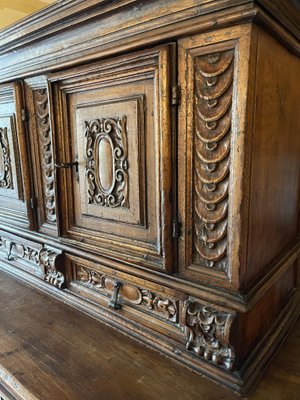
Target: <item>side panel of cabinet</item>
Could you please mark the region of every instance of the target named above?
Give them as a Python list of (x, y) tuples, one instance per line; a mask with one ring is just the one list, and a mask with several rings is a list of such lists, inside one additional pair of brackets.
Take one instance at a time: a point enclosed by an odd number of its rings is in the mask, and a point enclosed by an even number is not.
[(159, 48), (70, 71), (52, 76), (56, 121), (56, 134), (58, 161), (59, 203), (61, 207), (61, 235), (71, 241), (91, 250), (99, 251), (106, 255), (145, 266), (168, 270), (172, 270), (172, 233), (171, 228), (172, 214), (171, 173), (172, 133), (170, 110), (171, 76), (170, 59), (172, 55), (172, 46), (167, 45)]
[(246, 239), (247, 230), (243, 223), (248, 220), (242, 216), (246, 209), (247, 190), (242, 187), (246, 183), (245, 175), (246, 119), (246, 110), (251, 32), (251, 26), (247, 26), (218, 31), (208, 36), (206, 34), (184, 39), (179, 42), (179, 82), (182, 88), (182, 103), (179, 110), (179, 148), (178, 161), (179, 181), (178, 185), (179, 201), (179, 217), (183, 225), (183, 234), (179, 242), (179, 273), (187, 278), (223, 287), (239, 288), (241, 276), (241, 266), (245, 257)]
[(28, 141), (26, 136), (23, 94), (22, 86), (20, 83), (5, 85), (0, 86), (0, 222), (18, 227), (34, 229), (34, 214), (32, 200), (32, 194), (30, 178), (31, 174), (28, 146)]
[(29, 117), (29, 124), (32, 160), (33, 167), (34, 185), (37, 209), (36, 210), (38, 230), (43, 233), (56, 236), (57, 232), (56, 201), (55, 180), (56, 182), (54, 163), (54, 145), (52, 133), (52, 116), (49, 92), (48, 83), (46, 77), (42, 76), (25, 80), (25, 87), (26, 101)]
[(247, 268), (247, 283), (251, 285), (258, 275), (263, 274), (281, 257), (290, 252), (294, 245), (299, 239), (300, 228), (299, 224), (300, 220), (299, 208), (300, 204), (300, 126), (299, 109), (300, 87), (300, 59), (292, 54), (273, 38), (258, 27), (257, 76), (255, 82), (255, 106), (256, 112), (254, 128), (251, 173), (252, 177), (251, 182), (249, 221), (249, 244)]

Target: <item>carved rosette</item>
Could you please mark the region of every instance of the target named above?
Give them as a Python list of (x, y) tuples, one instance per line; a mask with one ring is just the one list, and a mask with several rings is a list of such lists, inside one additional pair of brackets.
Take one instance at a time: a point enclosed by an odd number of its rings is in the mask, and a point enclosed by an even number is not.
[(184, 311), (184, 318), (186, 337), (186, 348), (204, 358), (208, 361), (210, 361), (217, 365), (223, 366), (230, 371), (233, 367), (235, 356), (234, 350), (229, 343), (230, 334), (232, 323), (235, 317), (235, 313), (230, 313), (218, 311), (210, 307), (204, 306), (197, 302), (188, 300), (185, 304)]
[(126, 116), (114, 119), (110, 118), (96, 119), (90, 122), (85, 121), (86, 155), (86, 175), (88, 186), (88, 199), (89, 203), (107, 207), (120, 207), (129, 208), (128, 191), (128, 162), (127, 157), (128, 153), (126, 123)]
[(11, 189), (13, 188), (11, 163), (9, 145), (8, 139), (7, 128), (6, 127), (4, 128), (0, 128), (0, 188)]
[(0, 236), (0, 254), (2, 253), (5, 259), (11, 261), (15, 261), (19, 260), (26, 263), (26, 265), (34, 268), (34, 271), (38, 271), (39, 276), (42, 272), (43, 279), (52, 285), (61, 288), (66, 279), (63, 274), (56, 269), (58, 260), (61, 256), (61, 251), (49, 247), (43, 247), (40, 249), (33, 248), (29, 246), (18, 243), (10, 239)]
[[(127, 283), (123, 281), (120, 291), (120, 297), (132, 304), (146, 307), (149, 310), (171, 321), (177, 321), (178, 308), (175, 302), (170, 299), (162, 298), (146, 289), (142, 289)], [(81, 266), (77, 273), (77, 278), (80, 283), (88, 287), (100, 290), (103, 288), (104, 292), (111, 293), (113, 290), (114, 284), (116, 280), (114, 278), (85, 267)]]
[(44, 203), (45, 217), (47, 222), (52, 223), (56, 223), (55, 191), (55, 178), (54, 173), (53, 150), (52, 138), (50, 120), (48, 95), (46, 87), (45, 89), (34, 90), (34, 96), (36, 115), (37, 126), (40, 148), (40, 154), (42, 174), (43, 181)]
[(204, 55), (195, 58), (194, 132), (194, 189), (194, 250), (193, 257), (196, 264), (206, 267), (227, 272), (228, 268), (227, 251), (227, 223), (228, 217), (230, 158), (231, 132), (231, 114), (234, 62), (234, 49), (225, 51)]

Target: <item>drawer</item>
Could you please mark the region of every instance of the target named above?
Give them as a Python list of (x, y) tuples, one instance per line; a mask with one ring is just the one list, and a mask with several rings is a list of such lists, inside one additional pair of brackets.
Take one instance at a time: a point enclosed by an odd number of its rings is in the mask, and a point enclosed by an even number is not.
[(116, 270), (108, 266), (84, 260), (72, 255), (66, 255), (66, 283), (67, 289), (86, 301), (98, 304), (107, 309), (111, 310), (111, 318), (113, 319), (119, 315), (137, 323), (141, 324), (181, 342), (184, 340), (184, 331), (180, 322), (180, 315), (185, 300), (187, 296), (171, 289), (159, 285), (130, 275)]
[(0, 231), (0, 258), (10, 265), (21, 269), (44, 280), (53, 285), (61, 289), (65, 279), (64, 276), (59, 270), (61, 269), (63, 256), (62, 251), (53, 247), (34, 242), (34, 241), (22, 238), (4, 231)]

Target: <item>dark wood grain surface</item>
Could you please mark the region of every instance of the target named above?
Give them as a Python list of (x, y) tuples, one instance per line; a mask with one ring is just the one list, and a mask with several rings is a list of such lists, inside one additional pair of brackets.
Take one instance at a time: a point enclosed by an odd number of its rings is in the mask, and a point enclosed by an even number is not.
[[(197, 374), (169, 360), (160, 354), (141, 345), (137, 342), (95, 320), (1, 272), (0, 277), (0, 295), (1, 299), (0, 320), (0, 381), (9, 381), (15, 391), (26, 399), (61, 400), (128, 400), (178, 400), (221, 400), (238, 399), (238, 397)], [(300, 321), (294, 329), (274, 359), (260, 382), (248, 398), (252, 400), (268, 399), (279, 400), (297, 400), (300, 395), (300, 353), (299, 349)]]
[[(298, 288), (300, 261), (299, 99), (300, 59), (299, 0), (62, 0), (0, 33), (0, 270), (28, 283), (38, 292), (11, 278), (0, 275), (1, 300), (0, 339), (3, 354), (0, 358), (0, 377), (16, 399), (46, 400), (91, 399), (228, 399), (234, 396), (161, 356), (159, 352), (236, 392), (247, 393), (290, 331), (299, 314)], [(251, 396), (259, 398), (299, 398), (296, 368), (289, 373), (292, 364), (289, 360), (276, 364), (269, 381)], [(158, 351), (153, 352), (102, 325), (106, 323)], [(0, 382), (0, 400), (9, 398)]]

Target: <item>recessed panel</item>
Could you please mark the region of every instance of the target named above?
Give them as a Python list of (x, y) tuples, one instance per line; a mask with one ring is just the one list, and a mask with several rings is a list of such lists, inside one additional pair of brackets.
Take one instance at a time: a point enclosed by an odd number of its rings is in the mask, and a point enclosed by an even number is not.
[[(78, 149), (79, 171), (79, 185), (75, 185), (77, 197), (80, 198), (81, 216), (75, 223), (80, 224), (84, 223), (83, 217), (96, 216), (105, 219), (144, 226), (145, 222), (145, 198), (143, 194), (144, 187), (143, 176), (145, 176), (144, 149), (141, 145), (144, 141), (144, 107), (143, 96), (120, 99), (113, 99), (108, 103), (80, 103), (82, 95), (71, 97), (71, 102), (76, 104), (76, 137)], [(87, 100), (87, 92), (82, 99)], [(94, 98), (95, 92), (91, 92), (91, 97)]]

